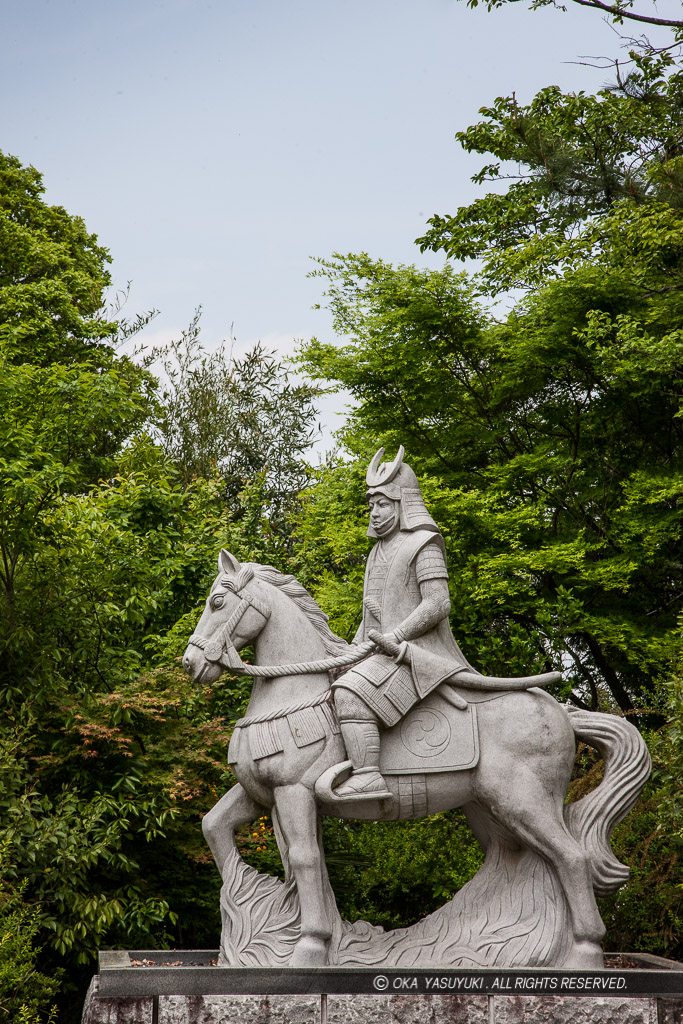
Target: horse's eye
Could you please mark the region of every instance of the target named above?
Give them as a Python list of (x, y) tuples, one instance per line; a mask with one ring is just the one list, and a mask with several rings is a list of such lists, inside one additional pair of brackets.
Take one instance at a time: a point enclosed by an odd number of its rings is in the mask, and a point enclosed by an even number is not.
[(223, 606), (223, 596), (217, 595), (211, 599), (211, 604), (213, 609), (217, 609)]

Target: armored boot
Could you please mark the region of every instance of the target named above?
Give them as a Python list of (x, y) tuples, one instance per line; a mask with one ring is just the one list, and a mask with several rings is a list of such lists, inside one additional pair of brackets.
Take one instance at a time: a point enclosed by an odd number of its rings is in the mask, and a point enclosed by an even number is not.
[(348, 754), (353, 766), (353, 772), (349, 779), (334, 791), (336, 797), (340, 799), (378, 799), (392, 796), (379, 770), (379, 756), (380, 748), (378, 727), (373, 721), (347, 721), (340, 723), (342, 735)]

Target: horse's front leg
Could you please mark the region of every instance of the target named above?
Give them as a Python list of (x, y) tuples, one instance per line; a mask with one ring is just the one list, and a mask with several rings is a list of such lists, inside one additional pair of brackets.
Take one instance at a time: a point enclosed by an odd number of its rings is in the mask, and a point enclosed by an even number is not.
[(280, 826), (287, 848), (287, 855), (298, 893), (300, 908), (300, 935), (289, 962), (290, 966), (304, 967), (326, 965), (329, 943), (332, 933), (332, 927), (326, 905), (323, 873), (324, 866), (318, 841), (318, 816), (313, 791), (301, 783), (279, 787), (274, 790), (274, 800)]
[(227, 792), (202, 819), (202, 828), (204, 836), (210, 848), (219, 871), (223, 878), (223, 868), (230, 852), (237, 854), (235, 839), (235, 831), (241, 826), (253, 821), (267, 812), (265, 808), (250, 797), (239, 782)]

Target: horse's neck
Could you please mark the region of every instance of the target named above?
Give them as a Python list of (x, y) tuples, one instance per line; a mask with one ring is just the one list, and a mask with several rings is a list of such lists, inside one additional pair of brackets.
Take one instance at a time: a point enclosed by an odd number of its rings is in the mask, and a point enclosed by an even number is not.
[(275, 665), (308, 662), (328, 657), (322, 639), (312, 623), (305, 614), (293, 601), (271, 584), (267, 584), (271, 615), (266, 625), (254, 642), (255, 662), (261, 665)]
[[(283, 665), (312, 662), (328, 657), (321, 638), (310, 621), (297, 605), (269, 583), (268, 601), (271, 608), (270, 619), (254, 642), (255, 663), (259, 665)], [(314, 700), (321, 694), (329, 690), (330, 680), (327, 672), (305, 673), (267, 679), (255, 678), (247, 711), (247, 717), (272, 712), (273, 708), (285, 708), (304, 702)]]

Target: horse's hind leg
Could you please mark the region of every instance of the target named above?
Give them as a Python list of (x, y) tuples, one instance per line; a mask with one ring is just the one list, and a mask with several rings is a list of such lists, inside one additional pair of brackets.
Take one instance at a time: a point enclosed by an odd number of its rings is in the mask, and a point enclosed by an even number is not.
[(287, 847), (286, 855), (296, 884), (300, 907), (300, 937), (294, 948), (288, 965), (299, 967), (321, 966), (327, 964), (328, 946), (333, 931), (325, 901), (324, 863), (318, 843), (318, 816), (313, 791), (300, 783), (276, 788), (274, 792), (275, 806), (281, 831)]
[(235, 833), (237, 828), (252, 821), (266, 813), (266, 809), (251, 798), (238, 782), (227, 792), (202, 819), (202, 828), (204, 836), (210, 848), (219, 871), (223, 876), (223, 868), (230, 852), (236, 852)]
[(480, 799), (489, 805), (492, 817), (524, 845), (542, 856), (554, 869), (561, 885), (570, 911), (573, 934), (573, 945), (566, 963), (560, 966), (571, 968), (593, 969), (603, 967), (602, 951), (599, 944), (606, 931), (594, 898), (589, 854), (579, 845), (566, 828), (562, 815), (562, 799), (556, 794), (552, 794), (544, 781), (534, 771), (517, 766), (516, 771), (500, 771), (495, 783), (485, 794), (486, 787), (478, 787)]

